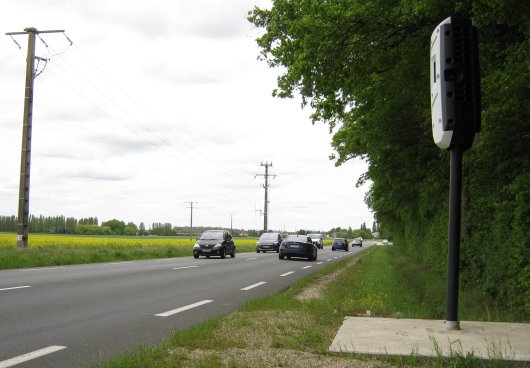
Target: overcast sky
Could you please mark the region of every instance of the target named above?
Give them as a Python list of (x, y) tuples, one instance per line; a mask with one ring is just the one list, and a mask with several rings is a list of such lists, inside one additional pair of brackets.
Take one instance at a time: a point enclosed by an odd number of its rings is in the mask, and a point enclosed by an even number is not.
[(190, 225), (189, 201), (194, 201), (193, 225), (230, 227), (231, 216), (234, 228), (261, 229), (263, 225), (264, 188), (262, 162), (272, 162), (269, 213), (269, 228), (293, 231), (300, 229), (328, 230), (336, 226), (359, 228), (361, 223), (372, 224), (373, 216), (363, 201), (368, 185), (356, 189), (355, 183), (368, 166), (362, 161), (349, 162), (337, 168), (328, 156), (332, 153), (330, 129), (324, 124), (311, 125), (309, 108), (302, 109), (299, 98), (284, 100), (271, 97), (279, 70), (270, 69), (265, 62), (256, 60), (259, 52), (255, 40), (261, 33), (246, 20), (247, 12), (255, 6), (270, 7), (270, 1), (244, 0), (89, 0), (2, 0), (0, 56), (0, 215), (17, 215), (27, 36), (13, 36), (21, 49), (4, 33), (22, 31), (29, 26), (44, 30), (64, 29), (73, 46), (62, 33), (39, 35), (36, 55), (50, 60), (35, 81), (31, 173), (30, 214), (51, 216), (98, 217), (101, 222), (114, 218), (138, 223), (169, 222), (175, 226)]

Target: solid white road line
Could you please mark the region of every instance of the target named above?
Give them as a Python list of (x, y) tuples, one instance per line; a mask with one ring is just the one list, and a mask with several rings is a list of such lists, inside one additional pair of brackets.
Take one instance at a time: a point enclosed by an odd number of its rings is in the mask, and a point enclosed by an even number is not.
[(104, 263), (108, 265), (114, 265), (127, 264), (136, 263), (132, 261), (123, 261), (121, 262), (114, 262)]
[(311, 266), (306, 266), (301, 269), (307, 269), (313, 267)]
[(11, 367), (15, 365), (23, 363), (58, 351), (62, 350), (66, 348), (65, 346), (49, 346), (49, 347), (38, 350), (25, 354), (6, 360), (0, 362), (0, 368), (4, 368)]
[(5, 288), (1, 288), (0, 291), (11, 290), (16, 289), (29, 288), (32, 286), (18, 286), (16, 287), (11, 287)]
[(284, 277), (289, 275), (295, 273), (295, 271), (290, 271), (286, 273), (280, 275), (280, 277)]
[(48, 267), (40, 268), (22, 269), (16, 271), (23, 272), (38, 271), (45, 270), (49, 270), (65, 268), (67, 267), (61, 266), (57, 267)]
[(171, 268), (174, 270), (187, 269), (200, 267), (198, 266), (185, 266), (181, 267)]
[(266, 282), (258, 282), (258, 283), (245, 287), (239, 290), (245, 291), (255, 288), (264, 284), (266, 284)]
[(191, 309), (213, 302), (213, 300), (204, 300), (199, 302), (195, 303), (182, 307), (165, 312), (157, 314), (154, 315), (156, 316), (163, 317), (167, 317), (187, 310)]

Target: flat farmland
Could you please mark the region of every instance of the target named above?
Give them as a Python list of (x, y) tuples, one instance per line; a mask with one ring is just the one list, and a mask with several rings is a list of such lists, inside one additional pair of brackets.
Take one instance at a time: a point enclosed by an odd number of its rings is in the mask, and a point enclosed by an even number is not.
[[(40, 234), (30, 234), (27, 249), (16, 247), (16, 234), (10, 233), (0, 233), (0, 269), (50, 266), (117, 261), (124, 261), (141, 259), (179, 257), (192, 255), (192, 250), (195, 240), (188, 237), (145, 236), (141, 237), (56, 235)], [(256, 238), (235, 238), (237, 252), (248, 252), (255, 251)]]

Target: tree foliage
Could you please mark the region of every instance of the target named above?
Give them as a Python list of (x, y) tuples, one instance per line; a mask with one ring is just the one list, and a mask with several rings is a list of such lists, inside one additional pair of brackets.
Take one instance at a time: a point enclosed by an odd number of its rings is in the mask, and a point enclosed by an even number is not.
[[(410, 0), (397, 2), (390, 0), (274, 0), (271, 9), (254, 8), (249, 14), (249, 21), (265, 32), (256, 40), (261, 49), (260, 58), (270, 65), (281, 69), (273, 95), (283, 98), (301, 96), (303, 106), (309, 105), (312, 110), (312, 121), (329, 123), (336, 166), (356, 157), (368, 160), (369, 168), (358, 182), (370, 180), (372, 184), (365, 201), (374, 211), (379, 230), (386, 234), (391, 233), (396, 244), (416, 255), (441, 273), (446, 270), (449, 163), (449, 153), (438, 149), (433, 142), (431, 134), (429, 87), (429, 58), (430, 36), (437, 24), (452, 14), (469, 14), (478, 29), (481, 67), (482, 121), (481, 143), (464, 155), (462, 281), (523, 318), (530, 318), (530, 238), (528, 234), (530, 217), (530, 162), (528, 146), (530, 135), (530, 41), (530, 3), (525, 0)], [(500, 248), (504, 256), (498, 256)]]

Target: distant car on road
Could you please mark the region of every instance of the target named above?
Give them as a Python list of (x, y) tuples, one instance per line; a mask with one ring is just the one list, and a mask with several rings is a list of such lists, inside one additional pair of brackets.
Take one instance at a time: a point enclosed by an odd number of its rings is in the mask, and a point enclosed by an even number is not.
[(353, 239), (351, 245), (353, 246), (357, 245), (361, 247), (362, 247), (363, 240), (362, 237), (358, 237)]
[(388, 240), (386, 239), (384, 239), (382, 243), (383, 245), (387, 245), (388, 244)]
[(269, 251), (274, 251), (279, 252), (279, 248), (282, 241), (281, 233), (277, 232), (269, 232), (267, 233), (263, 233), (258, 240), (256, 244), (256, 251), (257, 253)]
[(310, 237), (306, 235), (288, 235), (282, 242), (280, 246), (279, 253), (279, 259), (284, 259), (285, 256), (289, 259), (292, 257), (299, 257), (306, 258), (310, 261), (317, 260), (317, 255), (318, 249), (313, 243)]
[(199, 256), (205, 256), (208, 258), (211, 256), (219, 256), (224, 259), (228, 254), (233, 258), (235, 257), (236, 249), (232, 236), (229, 231), (223, 230), (206, 230), (196, 242), (193, 248), (194, 258), (199, 258)]
[(306, 235), (309, 236), (314, 244), (320, 249), (323, 249), (323, 240), (324, 238), (323, 234), (310, 234)]
[(332, 244), (332, 251), (334, 251), (338, 249), (343, 250), (348, 252), (349, 251), (349, 247), (347, 239), (341, 238), (335, 238)]

